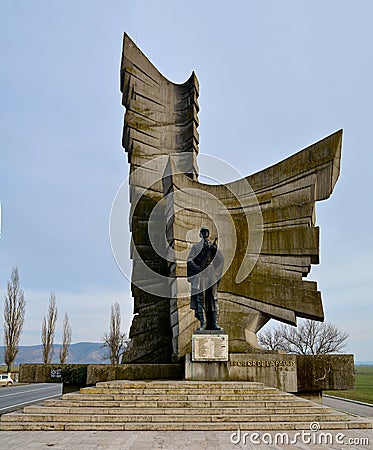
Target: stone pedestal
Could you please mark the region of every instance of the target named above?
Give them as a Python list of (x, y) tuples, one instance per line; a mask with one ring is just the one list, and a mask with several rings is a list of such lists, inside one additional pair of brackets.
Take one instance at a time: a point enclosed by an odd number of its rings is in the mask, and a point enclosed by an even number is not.
[(185, 379), (195, 381), (229, 381), (229, 366), (227, 361), (192, 361), (190, 354), (186, 354), (185, 367)]

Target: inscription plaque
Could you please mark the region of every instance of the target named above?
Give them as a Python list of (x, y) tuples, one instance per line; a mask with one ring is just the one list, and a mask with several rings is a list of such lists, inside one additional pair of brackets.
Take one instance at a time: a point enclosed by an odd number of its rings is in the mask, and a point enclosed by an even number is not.
[(192, 342), (192, 361), (228, 361), (228, 335), (224, 334), (210, 334), (206, 335), (202, 334), (193, 335)]
[(240, 353), (232, 354), (231, 352), (230, 357), (229, 368), (230, 380), (251, 381), (258, 381), (263, 383), (267, 386), (275, 387), (286, 392), (297, 392), (297, 374), (296, 355), (288, 354), (256, 354)]

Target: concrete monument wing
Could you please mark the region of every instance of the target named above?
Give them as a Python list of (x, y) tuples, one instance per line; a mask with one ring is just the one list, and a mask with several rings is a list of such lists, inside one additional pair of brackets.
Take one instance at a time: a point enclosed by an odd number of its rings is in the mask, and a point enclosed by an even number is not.
[(133, 260), (132, 289), (135, 316), (130, 330), (131, 346), (123, 362), (168, 362), (179, 359), (191, 351), (192, 333), (199, 325), (190, 306), (191, 285), (188, 281), (187, 262), (191, 248), (198, 240), (198, 233), (203, 225), (209, 229), (210, 238), (215, 241), (224, 261), (224, 267), (217, 289), (219, 324), (229, 336), (229, 353), (260, 351), (255, 334), (272, 318), (294, 325), (298, 316), (323, 321), (322, 299), (316, 282), (303, 280), (311, 270), (311, 264), (319, 263), (319, 228), (315, 226), (315, 202), (329, 198), (339, 175), (342, 139), (342, 130), (338, 131), (275, 165), (242, 179), (222, 185), (209, 185), (198, 182), (197, 156), (198, 152), (198, 102), (199, 86), (195, 73), (183, 84), (175, 84), (166, 79), (152, 64), (127, 35), (125, 35), (121, 68), (121, 89), (126, 110), (124, 122), (123, 141), (130, 165), (131, 234), (131, 256)]

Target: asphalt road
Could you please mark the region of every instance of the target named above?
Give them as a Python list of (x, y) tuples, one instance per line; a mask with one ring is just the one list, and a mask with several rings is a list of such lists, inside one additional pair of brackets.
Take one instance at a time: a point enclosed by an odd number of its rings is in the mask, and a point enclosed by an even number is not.
[(323, 404), (334, 409), (350, 413), (362, 417), (368, 417), (373, 418), (373, 406), (368, 406), (338, 398), (326, 396), (323, 396)]
[(41, 384), (15, 385), (7, 387), (0, 387), (0, 415), (9, 412), (22, 408), (26, 405), (42, 401), (46, 399), (56, 397), (62, 395), (62, 383), (43, 383)]

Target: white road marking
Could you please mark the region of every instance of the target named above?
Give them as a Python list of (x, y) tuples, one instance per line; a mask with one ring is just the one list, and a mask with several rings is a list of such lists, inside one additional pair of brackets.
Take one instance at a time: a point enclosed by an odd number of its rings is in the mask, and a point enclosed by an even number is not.
[(55, 386), (49, 386), (45, 387), (36, 389), (33, 389), (25, 391), (25, 390), (13, 392), (9, 394), (4, 394), (2, 396), (0, 392), (0, 399), (4, 397), (17, 395), (26, 393), (38, 391), (55, 388)]

